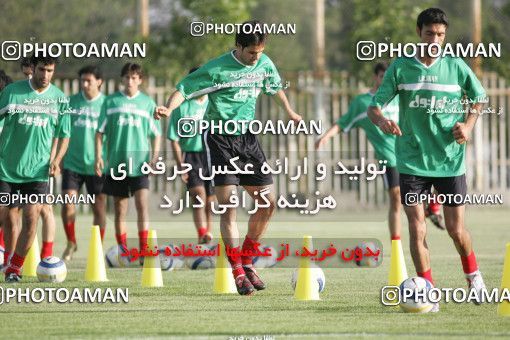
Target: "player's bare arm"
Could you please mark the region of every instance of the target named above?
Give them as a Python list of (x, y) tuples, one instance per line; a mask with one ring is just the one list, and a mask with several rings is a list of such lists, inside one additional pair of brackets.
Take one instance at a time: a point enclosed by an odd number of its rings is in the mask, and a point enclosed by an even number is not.
[(287, 114), (289, 119), (298, 122), (303, 118), (293, 110), (290, 105), (284, 91), (280, 89), (273, 98), (281, 108), (283, 108)]
[(104, 162), (102, 157), (103, 141), (103, 134), (98, 132), (96, 132), (95, 139), (95, 171), (97, 176), (102, 176), (102, 174), (104, 167)]
[(159, 120), (160, 119), (164, 117), (170, 117), (170, 113), (181, 105), (185, 100), (184, 96), (179, 92), (181, 91), (175, 90), (170, 96), (167, 101), (166, 106), (158, 106), (155, 111), (154, 114), (154, 118)]
[(334, 124), (327, 132), (316, 141), (315, 145), (315, 149), (317, 150), (325, 144), (329, 139), (335, 135), (340, 132), (340, 127), (338, 124)]
[(60, 174), (60, 165), (63, 158), (68, 148), (69, 142), (69, 138), (61, 138), (59, 139), (58, 140), (58, 144), (55, 157), (51, 160), (50, 166), (49, 173), (50, 176), (54, 176)]
[(454, 127), (452, 131), (453, 135), (455, 139), (458, 144), (462, 144), (470, 140), (472, 130), (473, 130), (474, 126), (482, 108), (482, 103), (474, 103), (470, 109), (465, 122), (463, 123), (457, 122)]
[(159, 153), (160, 153), (161, 137), (159, 136), (155, 136), (155, 137), (151, 139), (151, 153), (152, 151), (151, 160), (151, 164), (153, 165), (158, 161)]
[(385, 133), (400, 136), (402, 135), (401, 131), (397, 123), (389, 119), (385, 118), (380, 108), (376, 106), (369, 106), (367, 112), (369, 119)]
[[(178, 141), (171, 140), (171, 144), (172, 152), (179, 169), (180, 171), (182, 168), (183, 159), (182, 154), (182, 150)], [(186, 173), (182, 175), (181, 176), (181, 177), (184, 183), (188, 182), (189, 175), (190, 174)]]

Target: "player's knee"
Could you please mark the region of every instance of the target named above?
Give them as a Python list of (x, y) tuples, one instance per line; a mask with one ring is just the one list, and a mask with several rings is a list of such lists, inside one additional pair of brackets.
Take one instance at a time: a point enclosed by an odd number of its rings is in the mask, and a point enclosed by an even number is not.
[(452, 238), (454, 242), (460, 242), (463, 238), (464, 234), (464, 230), (460, 228), (451, 228), (453, 229), (448, 229), (448, 233), (451, 238)]

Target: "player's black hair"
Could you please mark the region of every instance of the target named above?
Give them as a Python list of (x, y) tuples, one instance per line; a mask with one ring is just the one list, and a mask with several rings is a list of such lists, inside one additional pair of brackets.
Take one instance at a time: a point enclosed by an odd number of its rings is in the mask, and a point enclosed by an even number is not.
[(267, 38), (267, 34), (263, 32), (263, 23), (257, 20), (251, 20), (253, 21), (248, 21), (241, 24), (241, 28), (236, 34), (235, 41), (237, 46), (238, 43), (242, 48), (254, 45), (255, 46), (262, 44), (264, 44)]
[(140, 65), (136, 63), (132, 63), (128, 62), (122, 68), (121, 73), (121, 77), (125, 77), (124, 76), (132, 73), (137, 74), (138, 74), (140, 78), (143, 78), (143, 71), (141, 65)]
[(448, 20), (445, 12), (438, 8), (429, 8), (419, 13), (417, 20), (417, 25), (420, 30), (426, 25), (437, 24), (442, 24), (448, 27)]
[(29, 67), (33, 64), (31, 64), (31, 60), (30, 59), (32, 58), (27, 57), (23, 57), (20, 62), (20, 68), (22, 69), (24, 67)]
[(11, 83), (12, 83), (12, 78), (7, 75), (4, 70), (0, 70), (0, 92), (8, 85)]
[(192, 67), (189, 71), (188, 74), (190, 74), (194, 72), (200, 68), (200, 66), (194, 66), (196, 67)]
[(103, 79), (103, 75), (101, 70), (98, 66), (94, 65), (87, 65), (83, 67), (78, 71), (79, 78), (80, 77), (84, 74), (92, 74), (97, 79)]
[(374, 74), (377, 75), (380, 73), (378, 72), (385, 72), (387, 69), (387, 65), (385, 63), (379, 62), (374, 67)]
[(58, 59), (57, 57), (45, 56), (36, 56), (35, 54), (30, 57), (30, 64), (34, 66), (34, 67), (41, 63), (44, 65), (54, 65), (58, 64)]

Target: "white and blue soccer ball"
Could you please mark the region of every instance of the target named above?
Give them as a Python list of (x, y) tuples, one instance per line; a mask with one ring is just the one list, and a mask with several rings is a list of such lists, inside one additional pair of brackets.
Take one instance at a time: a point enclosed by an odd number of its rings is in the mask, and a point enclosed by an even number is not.
[(42, 259), (38, 266), (36, 271), (39, 281), (43, 282), (60, 283), (66, 280), (67, 270), (65, 263), (60, 258), (51, 256)]
[[(179, 269), (183, 267), (184, 265), (184, 258), (181, 254), (181, 256), (175, 256), (173, 255), (175, 248), (176, 247), (172, 244), (167, 244), (160, 247), (159, 246), (160, 253), (159, 258), (160, 256), (161, 269), (164, 271), (171, 271), (175, 269)], [(165, 254), (165, 250), (167, 247), (171, 250), (171, 254), (170, 256), (166, 256)]]
[[(363, 256), (360, 261), (356, 260), (355, 262), (357, 266), (362, 267), (366, 267), (373, 268), (379, 266), (382, 262), (382, 255), (381, 252), (377, 258), (372, 256), (368, 257)], [(357, 249), (361, 249), (361, 250), (365, 255), (367, 252), (367, 248), (368, 248), (375, 253), (375, 252), (380, 251), (379, 247), (373, 242), (362, 242), (355, 248)]]
[(0, 247), (0, 267), (4, 265), (4, 256), (5, 250), (1, 245)]
[[(322, 269), (314, 264), (311, 264), (312, 278), (313, 280), (317, 282), (318, 293), (322, 293), (323, 292), (325, 288), (326, 280), (325, 275)], [(293, 289), (295, 290), (296, 288), (298, 278), (299, 268), (296, 268), (293, 272), (291, 280), (291, 284)]]
[[(195, 256), (188, 256), (185, 259), (186, 266), (193, 270), (197, 270), (210, 269), (215, 267), (215, 258), (214, 258), (210, 256), (203, 256), (199, 257)], [(205, 251), (209, 251), (212, 249), (211, 248), (205, 245), (198, 245), (194, 246), (197, 247), (201, 250)], [(195, 251), (198, 248), (194, 248)]]
[[(428, 292), (434, 287), (428, 280), (421, 277), (412, 277), (403, 281), (400, 285), (399, 293), (400, 295), (400, 306), (403, 311), (407, 313), (429, 313), (435, 304), (430, 302), (427, 300)], [(405, 299), (403, 298), (405, 293)]]
[(116, 245), (111, 247), (106, 251), (105, 258), (107, 265), (111, 268), (124, 268), (129, 266), (130, 264), (130, 257), (128, 256), (121, 256), (124, 252), (124, 248), (120, 245)]
[(257, 256), (253, 257), (253, 263), (254, 267), (259, 269), (262, 268), (268, 268), (272, 267), (276, 265), (278, 256), (275, 248), (271, 246), (261, 245), (260, 244), (259, 249), (261, 252), (265, 252), (268, 248), (272, 256)]

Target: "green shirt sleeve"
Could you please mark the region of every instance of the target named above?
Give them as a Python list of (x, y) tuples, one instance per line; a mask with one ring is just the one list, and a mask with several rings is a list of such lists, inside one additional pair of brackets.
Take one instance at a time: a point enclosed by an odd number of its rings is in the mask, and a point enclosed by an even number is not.
[(181, 110), (182, 104), (181, 106), (174, 110), (171, 114), (171, 116), (168, 128), (167, 138), (170, 140), (175, 141), (179, 141), (179, 137), (177, 132), (178, 126), (178, 122), (181, 117)]
[(392, 100), (397, 94), (397, 85), (396, 64), (395, 60), (388, 68), (385, 74), (382, 82), (379, 88), (376, 93), (373, 97), (370, 106), (375, 106), (381, 108), (386, 104)]
[(264, 94), (269, 95), (275, 95), (279, 90), (283, 88), (281, 78), (273, 62), (268, 58), (268, 66), (266, 70), (267, 77), (264, 78), (263, 85), (262, 89)]
[(105, 134), (106, 128), (107, 128), (108, 120), (106, 112), (107, 110), (107, 100), (105, 100), (102, 105), (101, 107), (100, 114), (98, 120), (98, 125), (97, 132), (104, 134)]
[(56, 135), (57, 138), (69, 138), (71, 135), (71, 122), (70, 113), (69, 111), (70, 107), (68, 102), (60, 104), (59, 108), (58, 125), (58, 132)]
[(184, 96), (186, 100), (193, 98), (198, 97), (204, 94), (211, 92), (216, 89), (214, 82), (208, 70), (207, 64), (195, 71), (189, 74), (178, 83), (176, 87), (179, 92)]
[(4, 119), (7, 116), (9, 109), (10, 88), (10, 86), (7, 86), (0, 94), (0, 119)]
[(477, 102), (484, 98), (486, 95), (485, 91), (480, 82), (474, 73), (468, 65), (460, 58), (458, 58), (459, 71), (459, 84), (463, 91), (469, 99)]
[(160, 121), (155, 119), (152, 114), (155, 110), (156, 106), (155, 102), (152, 99), (151, 103), (151, 107), (149, 110), (150, 116), (149, 120), (150, 130), (149, 137), (154, 138), (161, 135), (161, 126)]
[(343, 132), (347, 133), (351, 129), (355, 127), (356, 123), (354, 120), (355, 117), (358, 112), (358, 100), (359, 99), (355, 98), (354, 99), (349, 106), (347, 113), (343, 114), (337, 121), (336, 124), (340, 127)]

